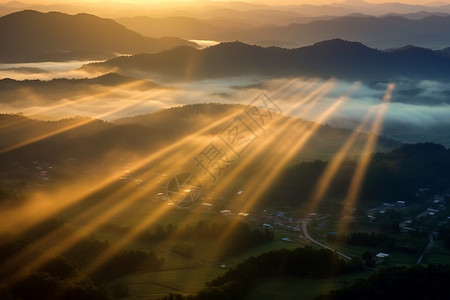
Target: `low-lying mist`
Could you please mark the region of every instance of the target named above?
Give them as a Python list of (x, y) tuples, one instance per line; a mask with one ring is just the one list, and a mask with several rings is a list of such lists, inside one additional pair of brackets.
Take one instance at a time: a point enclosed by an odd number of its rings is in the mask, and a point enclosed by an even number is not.
[[(320, 92), (320, 98), (314, 107), (306, 113), (292, 107), (304, 97), (321, 90), (328, 80), (313, 78), (293, 78), (271, 79), (253, 76), (186, 82), (149, 81), (153, 86), (144, 85), (142, 79), (126, 78), (126, 82), (110, 83), (106, 84), (102, 81), (95, 81), (100, 74), (90, 74), (77, 69), (86, 62), (63, 62), (59, 63), (7, 64), (0, 65), (0, 77), (15, 79), (14, 86), (6, 79), (2, 79), (0, 113), (21, 113), (27, 116), (44, 119), (57, 119), (78, 115), (92, 117), (110, 121), (124, 117), (149, 113), (170, 107), (198, 103), (229, 103), (250, 104), (259, 93), (264, 92), (282, 109), (283, 113), (317, 122), (317, 116), (343, 95), (349, 98), (330, 118), (326, 122), (334, 126), (352, 129), (357, 126), (367, 111), (379, 104), (389, 82), (357, 83), (333, 79), (325, 91)], [(396, 82), (389, 109), (385, 117), (382, 134), (408, 142), (430, 141), (450, 145), (445, 133), (450, 126), (449, 114), (450, 110), (450, 90), (445, 82), (431, 81), (418, 81), (405, 79)], [(53, 78), (72, 78), (65, 86)], [(30, 79), (36, 84), (30, 86)], [(85, 78), (92, 78), (91, 83)], [(36, 87), (40, 84), (46, 87)]]

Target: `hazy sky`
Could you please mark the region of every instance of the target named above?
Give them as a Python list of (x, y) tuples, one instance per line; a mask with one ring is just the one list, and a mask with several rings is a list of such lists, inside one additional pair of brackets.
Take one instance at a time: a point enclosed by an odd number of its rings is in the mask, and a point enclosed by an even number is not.
[[(183, 2), (200, 2), (197, 0), (117, 0), (109, 1), (105, 0), (101, 1), (91, 0), (61, 0), (57, 1), (51, 0), (24, 0), (20, 2), (36, 4), (63, 3), (63, 2), (67, 3), (100, 2), (118, 2), (134, 4), (147, 4)], [(340, 2), (344, 2), (341, 0), (277, 0), (241, 0), (244, 2), (262, 3), (277, 4), (316, 4), (314, 5), (322, 4), (326, 4)], [(366, 2), (373, 3), (400, 2), (409, 4), (444, 3), (450, 3), (450, 0), (385, 0), (366, 0)], [(0, 0), (0, 3), (4, 3), (11, 2), (11, 0)], [(358, 0), (350, 0), (353, 2)]]

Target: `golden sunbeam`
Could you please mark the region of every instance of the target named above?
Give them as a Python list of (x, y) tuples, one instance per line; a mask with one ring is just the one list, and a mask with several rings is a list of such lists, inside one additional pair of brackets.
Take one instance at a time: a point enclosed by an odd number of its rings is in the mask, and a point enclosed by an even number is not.
[(378, 140), (379, 134), (381, 132), (384, 118), (388, 110), (390, 101), (396, 84), (390, 83), (387, 88), (379, 109), (372, 124), (371, 129), (364, 147), (363, 152), (358, 162), (346, 197), (344, 203), (339, 224), (339, 232), (345, 231), (347, 225), (345, 221), (345, 216), (349, 214), (354, 208), (360, 194), (362, 186), (362, 183), (365, 178), (369, 165), (372, 160), (375, 148)]
[(313, 189), (313, 195), (309, 205), (308, 206), (308, 214), (316, 210), (318, 205), (327, 191), (334, 177), (347, 156), (350, 150), (360, 135), (362, 130), (366, 127), (369, 121), (371, 115), (371, 111), (370, 109), (364, 117), (362, 121), (358, 126), (352, 133), (345, 143), (333, 157), (331, 161), (327, 165), (321, 176)]
[(309, 86), (318, 81), (318, 79), (317, 78), (313, 78), (306, 80), (301, 79), (303, 78), (295, 78), (290, 80), (285, 83), (275, 91), (271, 93), (270, 97), (273, 99), (287, 99), (290, 97), (286, 96), (296, 92), (300, 90), (305, 89)]
[(90, 274), (99, 268), (119, 251), (129, 244), (131, 242), (150, 226), (160, 220), (164, 215), (168, 211), (173, 208), (169, 205), (163, 203), (157, 210), (153, 211), (149, 217), (142, 221), (128, 233), (111, 245), (108, 249), (92, 260), (90, 264), (81, 270), (85, 274)]
[(98, 119), (100, 119), (124, 110), (135, 105), (134, 103), (130, 103), (130, 104), (116, 108), (116, 109), (95, 116), (95, 118), (84, 119), (67, 126), (51, 131), (29, 139), (18, 143), (0, 150), (0, 154), (1, 154), (23, 147), (28, 145), (42, 140), (68, 131), (96, 121)]
[(291, 101), (292, 99), (297, 102), (297, 99), (302, 99), (308, 95), (316, 90), (315, 86), (319, 81), (320, 80), (316, 78), (312, 78), (305, 81), (301, 81), (292, 87), (291, 87), (286, 91), (282, 93), (276, 93), (270, 97), (273, 99), (279, 99), (283, 101)]
[[(15, 220), (21, 231), (25, 230), (31, 226), (54, 215), (63, 209), (85, 198), (95, 192), (102, 189), (115, 182), (122, 176), (120, 175), (113, 175), (102, 180), (94, 185), (91, 183), (84, 185), (90, 188), (83, 190), (81, 194), (77, 193), (66, 193), (66, 195), (62, 192), (62, 199), (70, 199), (63, 202), (54, 203), (50, 205), (50, 197), (48, 196), (40, 197), (47, 200), (40, 203), (40, 201), (31, 201), (23, 207), (15, 208), (1, 211), (2, 220)], [(170, 152), (180, 150), (193, 139), (207, 132), (212, 129), (224, 124), (241, 112), (236, 112), (219, 120), (218, 120), (202, 129), (185, 137), (177, 142), (170, 145), (156, 152), (151, 154), (129, 168), (133, 172), (140, 169), (153, 162), (160, 160), (170, 153)], [(16, 218), (8, 218), (7, 216), (21, 215), (28, 216), (33, 215), (33, 211), (39, 210), (43, 213), (37, 218), (33, 219), (33, 222), (28, 222), (27, 218), (24, 220), (16, 220)], [(51, 209), (42, 209), (45, 207), (51, 207)], [(13, 226), (10, 228), (18, 228)]]
[[(373, 108), (371, 108), (365, 115), (360, 123), (338, 152), (327, 165), (313, 190), (313, 195), (309, 207), (308, 213), (314, 212), (319, 203), (327, 191), (332, 181), (351, 148), (368, 124), (373, 113)], [(367, 155), (367, 151), (374, 151), (369, 147), (377, 147), (373, 145), (374, 141), (373, 140), (369, 143), (366, 143), (363, 151), (363, 155)], [(379, 121), (373, 124), (378, 128), (372, 127), (372, 131), (379, 130), (381, 125)], [(387, 102), (392, 92), (390, 89), (385, 97)], [(385, 111), (380, 111), (381, 115), (381, 119), (384, 115)], [(380, 114), (377, 114), (376, 120), (380, 119)], [(369, 139), (373, 139), (373, 134), (367, 138)], [(383, 108), (384, 110), (388, 108)]]
[[(110, 248), (108, 249), (107, 253), (102, 253), (100, 257), (94, 260), (92, 264), (86, 268), (85, 272), (91, 272), (99, 267), (104, 263), (119, 250), (126, 245), (131, 242), (134, 238), (140, 234), (150, 226), (156, 222), (161, 217), (163, 212), (167, 211), (167, 207), (159, 210), (156, 214), (152, 213), (151, 217), (142, 220), (137, 227), (133, 229), (133, 231), (126, 235), (117, 242)], [(196, 152), (194, 151), (187, 151), (190, 152)], [(188, 223), (188, 220), (184, 221)]]
[[(133, 231), (126, 235), (112, 246), (112, 247), (108, 249), (107, 253), (102, 253), (100, 257), (94, 260), (90, 266), (86, 267), (86, 272), (91, 272), (99, 267), (118, 251), (129, 243), (144, 230), (146, 230), (148, 227), (156, 222), (162, 214), (156, 214), (152, 213), (151, 217), (146, 219), (139, 223), (138, 227), (133, 229)], [(162, 211), (164, 212), (168, 209), (164, 209)]]
[[(215, 186), (210, 196), (214, 199), (230, 186), (237, 176), (245, 170), (251, 162), (256, 160), (265, 150), (272, 146), (272, 143), (279, 140), (279, 134), (285, 134), (292, 125), (298, 121), (293, 119), (280, 125), (281, 119), (277, 119), (273, 124), (277, 124), (275, 132), (271, 132), (271, 137), (265, 137), (264, 142), (260, 142), (257, 149), (254, 149), (252, 153), (246, 154), (245, 158), (245, 162), (238, 164), (226, 177), (222, 179), (220, 183)], [(302, 112), (308, 112), (315, 104), (319, 100), (331, 89), (334, 84), (334, 80), (330, 80), (303, 98), (291, 107), (287, 113), (289, 113), (294, 110), (307, 104), (307, 107), (302, 109)], [(285, 137), (289, 140), (289, 136)]]
[[(288, 139), (289, 142), (284, 145), (286, 150), (282, 158), (280, 159), (274, 158), (266, 162), (264, 169), (259, 172), (260, 175), (252, 179), (250, 186), (246, 188), (246, 192), (249, 197), (245, 198), (245, 203), (240, 211), (248, 211), (254, 207), (260, 197), (265, 194), (273, 182), (280, 174), (298, 151), (300, 151), (309, 139), (320, 126), (317, 122), (315, 124), (305, 129), (304, 133), (301, 139), (297, 141), (292, 139)], [(345, 102), (345, 99), (341, 99), (336, 102), (320, 116), (320, 120), (324, 121)], [(234, 229), (235, 228), (230, 227), (221, 236), (217, 251), (220, 251), (222, 245), (228, 238)]]
[(50, 106), (46, 106), (39, 109), (36, 109), (29, 113), (24, 115), (31, 118), (34, 116), (38, 116), (58, 109), (65, 108), (83, 103), (86, 103), (100, 98), (104, 98), (115, 93), (119, 90), (128, 89), (133, 89), (143, 83), (139, 81), (134, 81), (132, 82), (123, 84), (100, 92), (91, 94), (81, 97), (80, 97), (75, 100), (68, 100), (65, 102), (57, 104)]
[[(76, 242), (92, 233), (97, 228), (108, 221), (110, 218), (119, 213), (131, 203), (140, 197), (135, 195), (126, 201), (122, 201), (114, 207), (109, 209), (106, 213), (104, 212), (98, 217), (88, 224), (78, 231), (77, 236), (69, 236), (62, 240), (57, 239), (61, 235), (61, 231), (56, 231), (52, 234), (43, 238), (40, 242), (41, 247), (42, 246), (49, 244), (50, 250), (44, 253), (39, 257), (27, 265), (27, 268), (19, 271), (9, 277), (8, 286), (20, 280), (32, 270), (36, 270), (44, 264), (50, 259), (72, 247)], [(225, 122), (230, 118), (234, 117), (235, 113), (221, 119), (193, 134), (151, 155), (137, 163), (132, 169), (136, 170), (154, 161), (171, 152), (181, 148), (192, 139)], [(29, 249), (27, 249), (9, 261), (13, 266), (15, 262), (20, 262), (29, 255)], [(118, 179), (118, 176), (113, 176), (110, 178), (104, 183), (96, 188), (100, 189), (110, 184)], [(76, 219), (78, 222), (91, 212), (87, 211)], [(139, 226), (140, 229), (145, 227)], [(55, 243), (55, 247), (51, 245)], [(82, 199), (76, 199), (79, 201)]]
[[(292, 134), (287, 130), (290, 124), (286, 124), (286, 128), (282, 129), (287, 141), (282, 147), (283, 156), (280, 160), (278, 156), (272, 158), (265, 162), (265, 167), (259, 171), (258, 175), (252, 179), (250, 185), (246, 187), (246, 194), (250, 196), (245, 199), (246, 203), (242, 206), (241, 211), (249, 211), (257, 202), (260, 198), (269, 188), (274, 181), (281, 173), (294, 156), (304, 147), (307, 142), (320, 127), (322, 123), (326, 121), (338, 108), (346, 102), (349, 96), (346, 96), (339, 99), (323, 113), (318, 118), (317, 122), (309, 126), (304, 125), (300, 131), (304, 132), (300, 140), (297, 141), (292, 138)], [(220, 241), (217, 245), (217, 251), (220, 251), (220, 245), (224, 243), (232, 232), (235, 229), (231, 226), (221, 236)]]
[[(84, 223), (77, 229), (76, 234), (72, 234), (65, 228), (58, 228), (33, 244), (33, 247), (39, 249), (46, 249), (41, 254), (30, 262), (29, 257), (32, 253), (33, 249), (26, 249), (8, 261), (8, 264), (13, 266), (27, 261), (26, 268), (21, 269), (14, 273), (9, 275), (7, 281), (3, 283), (10, 286), (24, 278), (30, 273), (37, 270), (53, 258), (62, 254), (81, 240), (89, 236), (101, 226), (105, 224), (115, 216), (122, 212), (132, 204), (143, 197), (146, 191), (141, 190), (133, 193), (134, 188), (130, 187), (122, 190), (119, 194), (113, 197), (123, 199), (108, 208), (107, 205), (96, 205), (99, 207), (95, 207), (96, 212), (90, 210), (77, 216), (69, 221), (74, 224)], [(167, 204), (162, 207), (170, 207)], [(100, 210), (104, 207), (104, 211)], [(99, 214), (98, 210), (102, 211)], [(91, 216), (96, 214), (96, 217)], [(105, 202), (105, 199), (101, 202)]]
[(251, 197), (246, 199), (246, 204), (243, 208), (243, 211), (247, 211), (256, 204), (255, 203), (267, 190), (276, 177), (278, 177), (281, 172), (290, 161), (294, 155), (302, 149), (310, 139), (328, 118), (348, 100), (348, 96), (340, 98), (336, 101), (325, 111), (320, 115), (316, 122), (315, 122), (304, 131), (302, 129), (302, 135), (299, 140), (291, 139), (291, 142), (286, 147), (287, 150), (281, 159), (273, 157), (266, 165), (265, 170), (260, 173), (264, 176), (259, 176), (261, 181), (255, 180), (250, 192)]
[[(121, 200), (117, 203), (111, 205), (107, 198), (103, 199), (88, 210), (83, 212), (70, 220), (71, 224), (82, 224), (77, 229), (76, 234), (68, 234), (66, 228), (58, 228), (33, 244), (34, 248), (43, 249), (47, 249), (42, 254), (32, 261), (27, 263), (27, 268), (19, 271), (10, 275), (6, 283), (9, 286), (22, 279), (29, 273), (37, 270), (54, 257), (63, 253), (72, 247), (82, 239), (87, 237), (118, 214), (122, 212), (146, 194), (148, 190), (140, 190), (134, 191), (135, 187), (124, 187), (110, 196)], [(7, 262), (10, 265), (16, 265), (28, 260), (34, 249), (25, 249)], [(149, 223), (147, 218), (132, 233), (139, 233), (146, 229)], [(182, 162), (182, 158), (186, 161), (189, 159), (182, 155), (181, 158), (177, 158), (179, 164), (172, 169), (178, 168)], [(157, 184), (155, 182), (153, 187), (149, 187), (150, 189), (155, 188)], [(163, 205), (166, 208), (171, 206)], [(176, 159), (172, 155), (171, 159)], [(3, 265), (1, 269), (6, 269)], [(143, 227), (142, 224), (148, 224)]]

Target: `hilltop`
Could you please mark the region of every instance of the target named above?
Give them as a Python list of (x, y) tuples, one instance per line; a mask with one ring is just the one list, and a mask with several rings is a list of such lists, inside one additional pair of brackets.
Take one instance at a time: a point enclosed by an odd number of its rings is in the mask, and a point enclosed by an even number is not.
[(446, 70), (450, 67), (450, 60), (445, 51), (437, 51), (416, 47), (412, 47), (382, 51), (368, 47), (361, 43), (336, 39), (316, 43), (313, 45), (295, 49), (289, 49), (273, 47), (264, 48), (259, 46), (236, 42), (224, 43), (201, 50), (185, 46), (154, 54), (142, 54), (115, 58), (102, 63), (97, 63), (84, 66), (85, 71), (116, 70), (125, 74), (132, 74), (136, 72), (144, 72), (165, 77), (169, 79), (184, 80), (207, 79), (251, 75), (258, 75), (270, 77), (313, 76), (328, 78), (333, 77), (340, 79), (364, 81), (393, 81), (401, 78), (435, 80), (449, 80), (450, 76)]
[(166, 37), (157, 39), (143, 36), (126, 28), (111, 19), (102, 18), (84, 13), (73, 15), (57, 12), (43, 13), (31, 10), (26, 10), (9, 14), (0, 18), (0, 62), (62, 61), (76, 59), (95, 60), (115, 57), (118, 53), (122, 54), (151, 53), (161, 51), (182, 45), (196, 46), (196, 44), (178, 38)]

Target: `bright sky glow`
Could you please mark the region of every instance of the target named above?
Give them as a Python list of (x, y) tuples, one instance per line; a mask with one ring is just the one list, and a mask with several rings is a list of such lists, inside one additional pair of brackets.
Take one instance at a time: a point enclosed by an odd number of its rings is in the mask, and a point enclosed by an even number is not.
[[(41, 4), (84, 3), (117, 3), (140, 4), (144, 4), (181, 3), (222, 2), (220, 1), (215, 1), (211, 0), (209, 1), (187, 0), (116, 0), (110, 1), (80, 0), (62, 0), (58, 1), (48, 0), (32, 0), (26, 1), (26, 0), (22, 3), (37, 4)], [(273, 0), (248, 0), (240, 2), (261, 3), (274, 5), (285, 4), (309, 4), (316, 5), (346, 2), (338, 0), (302, 0), (304, 1), (294, 0), (277, 1)], [(446, 0), (442, 1), (413, 0), (400, 0), (396, 1), (378, 0), (368, 0), (364, 2), (373, 3), (377, 3), (377, 4), (389, 2), (398, 2), (408, 4), (430, 4), (435, 5), (440, 3), (443, 4), (449, 4), (450, 1)], [(0, 4), (3, 4), (11, 2), (10, 0), (0, 0)], [(359, 2), (359, 0), (352, 0), (348, 1), (354, 3)]]

